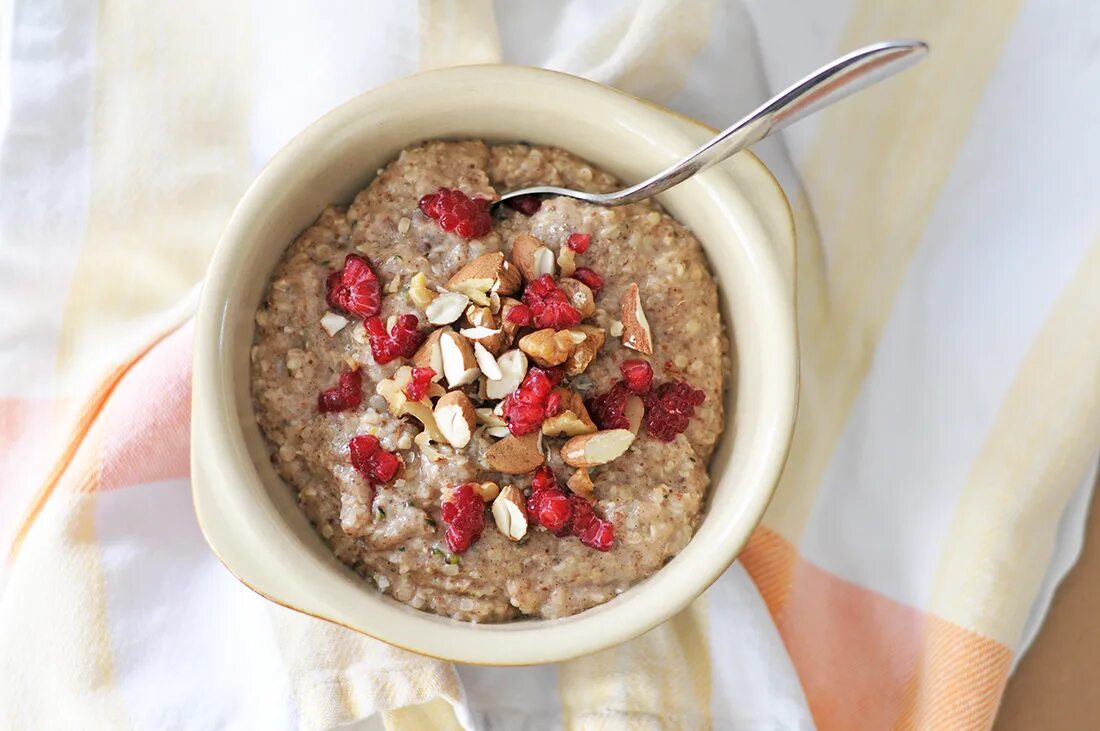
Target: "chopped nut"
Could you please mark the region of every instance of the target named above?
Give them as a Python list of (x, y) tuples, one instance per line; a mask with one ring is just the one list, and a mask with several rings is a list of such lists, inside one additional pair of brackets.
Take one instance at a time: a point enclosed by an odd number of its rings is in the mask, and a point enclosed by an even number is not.
[(587, 318), (593, 315), (596, 309), (594, 294), (588, 286), (578, 280), (569, 278), (563, 278), (558, 281), (558, 286), (568, 297), (571, 305), (581, 313), (582, 318)]
[(519, 348), (540, 366), (549, 367), (555, 366), (565, 362), (573, 352), (576, 346), (569, 330), (557, 331), (551, 328), (547, 328), (527, 334), (519, 340)]
[(617, 320), (613, 320), (609, 327), (609, 333), (614, 337), (620, 337), (623, 332), (623, 323)]
[(604, 329), (589, 325), (581, 325), (570, 332), (584, 334), (585, 338), (581, 342), (576, 344), (565, 366), (566, 375), (574, 376), (584, 372), (593, 360), (605, 341)]
[(494, 427), (500, 426), (501, 427), (506, 426), (506, 422), (500, 417), (495, 414), (492, 408), (484, 407), (475, 409), (475, 413), (479, 424)]
[(376, 391), (386, 400), (391, 414), (398, 416), (410, 415), (417, 419), (422, 423), (429, 438), (438, 442), (442, 442), (446, 440), (439, 430), (432, 411), (431, 405), (427, 398), (419, 401), (409, 401), (404, 392), (404, 387), (411, 381), (411, 367), (403, 366), (396, 371), (391, 379), (384, 379), (377, 384)]
[(402, 275), (398, 273), (385, 285), (384, 292), (388, 294), (394, 294), (400, 290), (402, 281)]
[(437, 401), (434, 411), (435, 420), (438, 428), (451, 446), (458, 448), (464, 448), (469, 442), (476, 422), (476, 418), (473, 406), (466, 394), (460, 391), (452, 391), (443, 396)]
[(489, 399), (502, 399), (517, 389), (526, 375), (528, 367), (528, 361), (526, 355), (517, 348), (506, 352), (497, 358), (497, 364), (501, 372), (501, 378), (487, 383), (487, 395)]
[(510, 540), (517, 541), (523, 538), (528, 528), (528, 523), (524, 498), (522, 492), (514, 485), (509, 484), (500, 490), (492, 505), (492, 514), (498, 530)]
[(535, 262), (535, 254), (538, 249), (545, 248), (540, 240), (529, 234), (518, 234), (513, 240), (511, 252), (511, 262), (526, 281), (531, 281), (537, 277)]
[(580, 395), (566, 388), (558, 387), (553, 390), (560, 395), (560, 406), (557, 414), (544, 420), (542, 426), (542, 433), (546, 436), (555, 436), (564, 435), (572, 437), (595, 432), (597, 428), (589, 414)]
[(408, 293), (410, 300), (416, 305), (421, 308), (426, 308), (438, 295), (429, 288), (426, 276), (422, 272), (416, 274), (410, 279)]
[(465, 337), (453, 332), (444, 332), (439, 339), (441, 350), (442, 369), (447, 379), (450, 388), (454, 389), (474, 382), (480, 373), (471, 343)]
[(566, 245), (562, 245), (559, 250), (557, 261), (561, 277), (566, 278), (570, 277), (576, 271), (575, 252)]
[(491, 502), (500, 494), (500, 488), (496, 483), (491, 481), (486, 481), (475, 485), (474, 492), (480, 496), (484, 502)]
[(474, 348), (475, 358), (481, 371), (489, 381), (500, 380), (503, 374), (496, 360), (490, 352), (479, 342), (474, 342)]
[(469, 297), (465, 294), (457, 292), (449, 292), (438, 296), (426, 306), (425, 313), (429, 323), (436, 325), (445, 325), (453, 323), (461, 317), (470, 301)]
[(444, 460), (445, 456), (431, 446), (431, 437), (429, 431), (424, 431), (415, 436), (413, 441), (423, 454), (432, 462), (439, 462)]
[(548, 274), (552, 276), (555, 274), (555, 258), (553, 253), (549, 248), (542, 246), (534, 251), (533, 268), (536, 278)]
[(641, 305), (638, 284), (632, 283), (620, 302), (620, 316), (623, 328), (622, 339), (623, 345), (646, 354), (653, 354), (651, 330)]
[(532, 471), (545, 462), (545, 458), (541, 446), (541, 433), (537, 431), (519, 437), (510, 434), (492, 445), (485, 451), (484, 458), (489, 467), (494, 470), (506, 474), (525, 474)]
[(489, 299), (490, 290), (502, 295), (510, 294), (518, 290), (521, 283), (520, 273), (505, 260), (503, 253), (498, 251), (484, 254), (469, 262), (451, 277), (447, 283), (448, 290), (465, 293), (473, 301), (480, 305), (486, 306), (490, 304)]
[(500, 330), (491, 328), (481, 327), (474, 327), (470, 328), (464, 328), (459, 331), (466, 338), (472, 341), (490, 337), (500, 333)]
[(570, 466), (581, 468), (588, 468), (608, 463), (625, 453), (635, 439), (635, 435), (627, 429), (614, 429), (573, 437), (561, 448), (561, 458)]
[(411, 220), (407, 217), (402, 217), (398, 222), (397, 229), (400, 234), (406, 234), (410, 228), (411, 224)]
[(624, 415), (627, 419), (629, 425), (628, 428), (633, 434), (638, 435), (644, 415), (644, 402), (638, 395), (632, 395), (627, 398), (624, 408)]
[(321, 326), (330, 337), (334, 336), (347, 325), (350, 321), (346, 318), (334, 312), (328, 311), (322, 317), (320, 321)]
[(449, 328), (441, 328), (431, 332), (415, 353), (413, 357), (413, 362), (416, 367), (429, 367), (436, 371), (432, 381), (440, 381), (444, 375), (440, 338), (444, 334), (454, 332)]
[(567, 479), (567, 485), (572, 492), (588, 499), (592, 501), (594, 494), (594, 485), (587, 470), (583, 469), (578, 469)]

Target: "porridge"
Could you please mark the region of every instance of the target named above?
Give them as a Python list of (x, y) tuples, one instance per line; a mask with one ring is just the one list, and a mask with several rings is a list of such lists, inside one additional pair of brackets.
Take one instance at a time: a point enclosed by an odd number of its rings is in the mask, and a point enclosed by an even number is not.
[(348, 207), (330, 207), (291, 244), (273, 274), (258, 313), (251, 374), (254, 406), (276, 470), (295, 489), (301, 507), (336, 555), (383, 592), (416, 608), (477, 623), (571, 615), (608, 600), (657, 571), (685, 546), (697, 525), (709, 483), (707, 462), (723, 427), (722, 391), (729, 362), (714, 280), (695, 237), (653, 202), (608, 209), (565, 198), (523, 199), (490, 212), (489, 203), (503, 191), (544, 183), (605, 192), (619, 187), (613, 177), (559, 149), (467, 141), (423, 143), (403, 150)]

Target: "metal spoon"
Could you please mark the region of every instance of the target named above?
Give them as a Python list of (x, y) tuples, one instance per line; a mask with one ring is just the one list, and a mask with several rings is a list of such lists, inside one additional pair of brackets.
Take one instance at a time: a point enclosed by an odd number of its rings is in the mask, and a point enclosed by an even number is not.
[(496, 203), (528, 195), (562, 195), (601, 205), (612, 206), (634, 203), (660, 193), (763, 139), (772, 133), (914, 64), (928, 53), (928, 44), (915, 40), (899, 40), (876, 43), (852, 52), (819, 69), (791, 86), (671, 166), (644, 181), (620, 191), (601, 194), (550, 186), (536, 186), (506, 193)]

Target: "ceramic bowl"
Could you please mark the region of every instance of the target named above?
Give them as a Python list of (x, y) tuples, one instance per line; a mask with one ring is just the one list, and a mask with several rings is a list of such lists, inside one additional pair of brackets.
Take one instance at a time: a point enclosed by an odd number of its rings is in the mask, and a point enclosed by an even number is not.
[(335, 559), (299, 509), (291, 490), (275, 473), (256, 422), (249, 390), (249, 354), (256, 310), (268, 277), (287, 245), (331, 203), (348, 201), (405, 146), (430, 138), (520, 141), (564, 147), (627, 181), (639, 180), (673, 162), (711, 134), (710, 129), (607, 87), (563, 74), (527, 68), (488, 66), (452, 68), (403, 79), (359, 96), (319, 119), (272, 159), (238, 204), (210, 264), (197, 316), (193, 384), (192, 471), (195, 508), (206, 539), (227, 568), (253, 590), (275, 602), (416, 652), (461, 662), (512, 665), (560, 661), (623, 642), (669, 618), (705, 590), (735, 559), (769, 503), (790, 443), (796, 405), (797, 353), (788, 265), (793, 244), (789, 207), (776, 181), (756, 158), (746, 153), (661, 195), (660, 203), (698, 235), (721, 285), (723, 316), (735, 344), (737, 368), (727, 395), (728, 423), (711, 465), (712, 485), (704, 517), (694, 538), (666, 567), (609, 602), (567, 618), (480, 626), (416, 610), (383, 595)]

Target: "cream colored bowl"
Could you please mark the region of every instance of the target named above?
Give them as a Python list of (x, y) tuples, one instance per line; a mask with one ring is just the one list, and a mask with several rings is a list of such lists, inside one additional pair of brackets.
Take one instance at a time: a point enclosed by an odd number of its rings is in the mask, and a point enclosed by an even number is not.
[(724, 321), (732, 326), (739, 367), (727, 398), (729, 421), (711, 466), (713, 482), (705, 516), (691, 543), (663, 569), (610, 602), (568, 618), (481, 626), (421, 612), (382, 595), (334, 558), (298, 508), (290, 488), (274, 473), (255, 419), (249, 391), (249, 353), (254, 327), (253, 317), (270, 272), (288, 244), (330, 203), (348, 201), (403, 147), (428, 138), (479, 138), (560, 146), (631, 182), (670, 164), (711, 133), (708, 129), (604, 86), (562, 74), (526, 68), (489, 66), (453, 68), (403, 79), (355, 98), (320, 119), (285, 147), (262, 172), (238, 205), (211, 262), (197, 317), (192, 432), (192, 474), (195, 507), (206, 539), (224, 564), (245, 584), (273, 601), (420, 653), (463, 662), (512, 665), (559, 661), (614, 645), (648, 630), (686, 606), (732, 563), (760, 518), (772, 494), (790, 443), (796, 403), (797, 359), (791, 289), (781, 261), (789, 259), (793, 243), (788, 204), (774, 179), (755, 157), (745, 154), (660, 196), (661, 203), (699, 236), (720, 282)]

